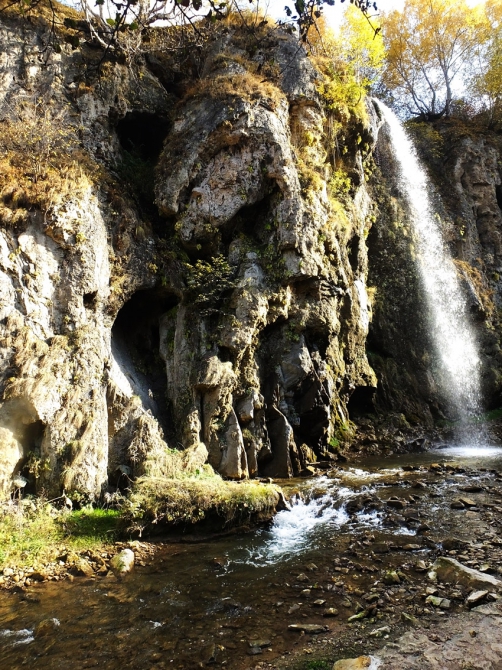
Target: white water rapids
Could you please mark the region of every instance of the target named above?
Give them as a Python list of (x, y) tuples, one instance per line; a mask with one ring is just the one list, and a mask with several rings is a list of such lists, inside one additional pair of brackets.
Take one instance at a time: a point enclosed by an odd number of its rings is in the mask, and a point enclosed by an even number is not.
[(411, 224), (415, 239), (416, 257), (428, 307), (430, 328), (439, 366), (435, 373), (438, 386), (456, 416), (464, 423), (481, 413), (480, 364), (476, 341), (469, 324), (469, 317), (455, 266), (441, 230), (441, 222), (434, 210), (429, 195), (431, 188), (428, 178), (418, 159), (414, 146), (399, 120), (390, 109), (378, 101), (378, 105), (388, 126), (394, 156), (399, 168), (399, 186), (406, 198), (410, 211)]

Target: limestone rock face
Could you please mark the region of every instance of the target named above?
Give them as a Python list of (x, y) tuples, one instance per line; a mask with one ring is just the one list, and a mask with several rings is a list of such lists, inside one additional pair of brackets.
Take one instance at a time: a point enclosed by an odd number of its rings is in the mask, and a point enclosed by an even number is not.
[[(372, 308), (366, 289), (368, 264), (365, 240), (371, 226), (371, 204), (364, 171), (379, 122), (372, 107), (348, 120), (344, 140), (351, 187), (338, 202), (329, 184), (335, 167), (326, 146), (328, 119), (316, 89), (318, 74), (293, 38), (276, 30), (266, 39), (271, 58), (279, 67), (271, 76), (261, 73), (260, 56), (228, 29), (202, 54), (196, 87), (189, 77), (175, 94), (164, 87), (172, 75), (169, 64), (153, 51), (137, 65), (108, 64), (104, 78), (82, 82), (83, 59), (97, 57), (66, 46), (42, 65), (38, 54), (46, 29), (6, 18), (0, 26), (0, 49), (8, 56), (0, 69), (0, 114), (14, 133), (17, 108), (43, 109), (49, 128), (64, 127), (66, 140), (79, 160), (63, 169), (56, 166), (42, 196), (26, 185), (23, 197), (9, 186), (1, 191), (0, 267), (0, 493), (8, 496), (14, 474), (28, 475), (31, 490), (78, 491), (92, 497), (141, 475), (169, 473), (169, 447), (185, 449), (190, 467), (202, 467), (206, 460), (225, 477), (236, 479), (262, 474), (286, 478), (304, 469), (307, 457), (322, 456), (350, 432), (349, 398), (376, 388), (376, 378), (364, 352)], [(16, 179), (33, 184), (6, 149), (1, 157)], [(136, 175), (139, 166), (155, 172), (155, 194)], [(48, 131), (56, 157), (63, 150)]]

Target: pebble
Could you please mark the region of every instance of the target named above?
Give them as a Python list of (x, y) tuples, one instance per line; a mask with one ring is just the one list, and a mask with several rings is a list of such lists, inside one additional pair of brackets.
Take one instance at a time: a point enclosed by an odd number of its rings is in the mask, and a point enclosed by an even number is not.
[(323, 612), (323, 616), (328, 617), (333, 617), (337, 616), (339, 612), (338, 611), (336, 608), (326, 608)]

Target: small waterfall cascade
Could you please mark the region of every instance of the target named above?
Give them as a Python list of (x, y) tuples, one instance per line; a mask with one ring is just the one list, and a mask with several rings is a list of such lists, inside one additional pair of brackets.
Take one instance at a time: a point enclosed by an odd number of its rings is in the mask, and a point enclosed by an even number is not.
[(429, 195), (431, 188), (426, 172), (421, 165), (412, 142), (406, 133), (400, 121), (390, 109), (378, 101), (378, 105), (388, 126), (393, 153), (399, 169), (399, 185), (407, 200), (416, 252), (416, 258), (428, 308), (429, 327), (436, 352), (436, 369), (433, 373), (441, 393), (455, 416), (459, 419), (463, 434), (460, 439), (479, 442), (480, 438), (478, 431), (468, 426), (470, 420), (481, 412), (480, 361), (476, 341), (470, 325), (466, 304), (452, 257), (442, 234), (439, 218), (435, 212)]

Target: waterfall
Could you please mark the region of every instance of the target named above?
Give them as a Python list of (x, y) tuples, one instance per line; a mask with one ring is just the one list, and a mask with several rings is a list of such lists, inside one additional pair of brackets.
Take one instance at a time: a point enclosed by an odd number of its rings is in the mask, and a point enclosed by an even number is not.
[(389, 128), (392, 150), (399, 169), (399, 185), (407, 201), (416, 251), (416, 260), (427, 303), (429, 326), (437, 361), (434, 376), (439, 389), (450, 409), (463, 425), (464, 438), (473, 438), (466, 429), (466, 424), (481, 412), (480, 371), (480, 361), (476, 341), (470, 326), (466, 303), (461, 288), (456, 269), (447, 244), (443, 238), (440, 219), (435, 212), (430, 198), (431, 186), (425, 171), (421, 165), (412, 142), (406, 133), (400, 121), (391, 110), (378, 101), (378, 105)]

